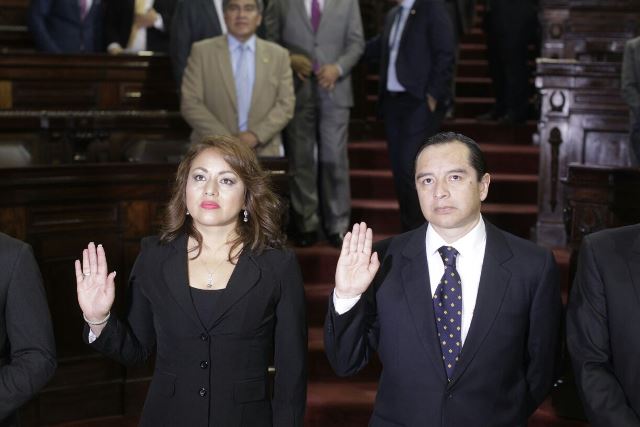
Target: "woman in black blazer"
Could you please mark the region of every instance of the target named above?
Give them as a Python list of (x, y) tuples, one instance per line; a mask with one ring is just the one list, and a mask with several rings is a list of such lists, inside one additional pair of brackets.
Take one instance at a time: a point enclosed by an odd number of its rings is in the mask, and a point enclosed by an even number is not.
[[(284, 249), (280, 224), (281, 208), (253, 151), (233, 138), (213, 137), (194, 145), (180, 165), (160, 236), (145, 238), (130, 277), (126, 321), (110, 314), (115, 292), (115, 272), (108, 273), (104, 247), (90, 243), (75, 265), (79, 303), (88, 326), (84, 336), (96, 350), (127, 365), (141, 363), (156, 349), (155, 369), (142, 414), (141, 426), (302, 426), (306, 396), (306, 354), (307, 336), (302, 278), (293, 252)], [(268, 380), (268, 368), (272, 359), (276, 367), (272, 393)]]

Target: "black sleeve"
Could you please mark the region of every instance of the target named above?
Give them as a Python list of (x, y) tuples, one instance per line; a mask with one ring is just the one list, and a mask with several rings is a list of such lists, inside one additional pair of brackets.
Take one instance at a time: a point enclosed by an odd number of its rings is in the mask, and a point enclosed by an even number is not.
[(6, 328), (6, 337), (9, 344), (10, 352), (7, 359), (2, 361), (0, 369), (0, 420), (4, 419), (35, 395), (52, 377), (56, 368), (56, 352), (52, 325), (47, 300), (38, 266), (28, 245), (22, 244), (18, 249), (16, 260), (10, 270), (1, 272), (9, 276), (3, 320)]
[(609, 329), (606, 299), (606, 288), (600, 273), (599, 264), (591, 240), (588, 235), (584, 240), (580, 252), (577, 272), (571, 292), (567, 315), (567, 343), (575, 374), (575, 378), (587, 416), (594, 427), (614, 426), (619, 427), (640, 427), (640, 419), (629, 405), (626, 397), (613, 371), (611, 350), (609, 342)]

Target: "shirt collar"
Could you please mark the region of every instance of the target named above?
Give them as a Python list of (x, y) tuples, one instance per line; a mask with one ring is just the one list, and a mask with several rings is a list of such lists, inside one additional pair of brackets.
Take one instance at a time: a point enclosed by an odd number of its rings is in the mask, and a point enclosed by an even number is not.
[(435, 255), (441, 246), (452, 246), (463, 256), (466, 254), (473, 253), (482, 243), (486, 238), (486, 227), (481, 215), (478, 223), (466, 234), (457, 240), (451, 243), (447, 243), (436, 231), (429, 223), (426, 234), (426, 246), (427, 256)]
[(403, 0), (401, 4), (400, 5), (403, 9), (404, 10), (410, 10), (413, 6), (415, 2), (415, 0)]
[(250, 52), (255, 52), (256, 38), (255, 34), (250, 37), (247, 41), (243, 43), (241, 42), (230, 34), (227, 34), (228, 45), (231, 52), (232, 52), (236, 49), (241, 45), (246, 46)]

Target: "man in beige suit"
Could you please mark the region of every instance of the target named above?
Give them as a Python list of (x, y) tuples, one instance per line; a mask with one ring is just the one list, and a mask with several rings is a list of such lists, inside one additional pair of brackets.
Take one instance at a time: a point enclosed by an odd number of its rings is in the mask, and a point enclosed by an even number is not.
[(227, 35), (207, 39), (193, 44), (182, 81), (181, 92), (181, 113), (193, 129), (191, 140), (196, 141), (207, 135), (235, 135), (243, 142), (255, 148), (259, 156), (283, 156), (283, 151), (280, 133), (293, 116), (295, 99), (288, 51), (273, 43), (257, 38), (255, 33), (262, 20), (263, 0), (223, 0), (224, 19), (228, 30)]

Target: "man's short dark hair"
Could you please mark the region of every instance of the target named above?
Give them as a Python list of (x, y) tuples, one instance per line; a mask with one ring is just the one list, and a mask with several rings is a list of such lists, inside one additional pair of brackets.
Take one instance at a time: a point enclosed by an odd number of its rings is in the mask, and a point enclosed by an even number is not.
[(423, 150), (430, 146), (459, 142), (463, 144), (468, 148), (469, 154), (469, 161), (471, 165), (476, 172), (478, 181), (480, 181), (486, 172), (486, 163), (483, 152), (481, 150), (479, 145), (472, 139), (459, 133), (451, 132), (441, 132), (431, 137), (419, 148), (414, 161), (414, 175), (417, 159)]
[[(254, 0), (259, 14), (262, 15), (264, 7), (264, 5), (263, 0)], [(225, 12), (231, 0), (223, 0), (222, 4), (222, 8)]]

